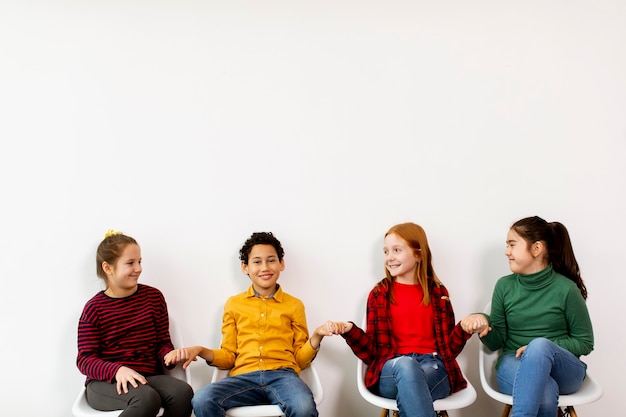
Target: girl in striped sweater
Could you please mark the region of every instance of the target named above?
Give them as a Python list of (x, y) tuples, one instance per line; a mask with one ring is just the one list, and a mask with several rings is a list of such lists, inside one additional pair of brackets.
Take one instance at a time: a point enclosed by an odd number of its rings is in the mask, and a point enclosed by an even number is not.
[(106, 411), (123, 410), (121, 417), (155, 417), (162, 406), (165, 410), (165, 415), (175, 417), (189, 417), (192, 411), (191, 402), (193, 392), (188, 383), (162, 373), (165, 367), (171, 368), (188, 359), (188, 352), (184, 349), (174, 349), (170, 338), (167, 306), (163, 294), (157, 289), (137, 282), (142, 270), (140, 248), (135, 239), (118, 232), (109, 231), (98, 247), (96, 257), (97, 275), (105, 281), (105, 288), (88, 301), (85, 305), (78, 324), (78, 345), (77, 366), (86, 377), (87, 401), (93, 408)]

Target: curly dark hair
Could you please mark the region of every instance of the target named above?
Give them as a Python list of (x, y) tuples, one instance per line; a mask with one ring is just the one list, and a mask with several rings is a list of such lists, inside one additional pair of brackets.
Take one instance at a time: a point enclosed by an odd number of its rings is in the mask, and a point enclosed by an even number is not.
[(249, 255), (255, 245), (270, 245), (274, 247), (278, 256), (280, 262), (282, 261), (284, 256), (284, 251), (280, 242), (271, 232), (255, 232), (247, 239), (242, 247), (239, 252), (240, 256), (240, 260), (247, 265), (249, 259)]

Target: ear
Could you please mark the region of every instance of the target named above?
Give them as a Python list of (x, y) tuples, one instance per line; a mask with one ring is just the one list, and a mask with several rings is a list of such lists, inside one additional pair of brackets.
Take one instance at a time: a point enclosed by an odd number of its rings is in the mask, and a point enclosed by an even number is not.
[(106, 275), (111, 275), (113, 271), (113, 267), (107, 262), (106, 261), (102, 263), (102, 268)]
[(532, 250), (530, 250), (533, 257), (537, 257), (541, 255), (544, 251), (545, 250), (545, 246), (543, 242), (541, 241), (537, 241), (532, 244), (531, 249)]
[(281, 272), (284, 271), (285, 267), (284, 257), (280, 262), (281, 268), (280, 270)]
[(421, 261), (422, 259), (421, 249), (418, 249), (414, 251), (414, 255), (417, 262)]
[(242, 272), (246, 275), (249, 275), (248, 270), (248, 265), (242, 261), (241, 262), (241, 268)]

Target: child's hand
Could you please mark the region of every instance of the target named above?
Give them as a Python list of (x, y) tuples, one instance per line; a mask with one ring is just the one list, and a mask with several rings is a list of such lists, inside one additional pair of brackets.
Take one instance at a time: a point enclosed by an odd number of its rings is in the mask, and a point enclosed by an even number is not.
[(147, 384), (146, 378), (132, 369), (126, 366), (122, 366), (117, 370), (115, 377), (117, 384), (117, 392), (121, 395), (123, 390), (124, 393), (128, 393), (128, 386), (129, 382), (134, 388), (138, 387), (137, 381), (141, 384)]
[(318, 333), (319, 335), (324, 336), (336, 335), (343, 334), (347, 332), (352, 329), (353, 323), (349, 322), (336, 322), (328, 321), (317, 329), (316, 328), (316, 333), (318, 330), (322, 333)]
[(186, 369), (192, 361), (197, 361), (197, 357), (203, 349), (203, 347), (201, 346), (193, 346), (185, 348), (186, 354), (187, 352), (187, 357), (184, 361), (183, 366), (182, 364), (183, 369)]
[(314, 333), (319, 336), (331, 336), (335, 334), (334, 328), (334, 323), (330, 321), (327, 321), (327, 322), (315, 329)]
[(343, 334), (349, 332), (352, 328), (354, 323), (350, 322), (334, 322), (333, 325), (334, 323), (335, 334), (339, 334), (337, 335)]
[(461, 319), (461, 326), (465, 332), (472, 334), (477, 332), (481, 338), (487, 334), (488, 332), (492, 330), (489, 326), (488, 320), (484, 315), (480, 314), (471, 314)]
[(187, 348), (178, 348), (180, 349), (175, 349), (167, 353), (164, 358), (164, 362), (166, 366), (174, 365), (186, 362), (189, 358), (189, 353)]

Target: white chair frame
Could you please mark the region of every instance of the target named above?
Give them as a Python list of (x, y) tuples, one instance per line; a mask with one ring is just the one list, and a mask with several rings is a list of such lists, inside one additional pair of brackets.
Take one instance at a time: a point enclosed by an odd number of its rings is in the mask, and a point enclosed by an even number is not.
[[(123, 410), (107, 411), (102, 411), (94, 409), (88, 404), (86, 396), (86, 389), (83, 385), (72, 407), (72, 413), (74, 417), (117, 417), (121, 414)], [(178, 348), (185, 346), (181, 332), (170, 315), (170, 335), (173, 345)], [(180, 365), (178, 365), (171, 370), (166, 370), (165, 373), (190, 383), (191, 380), (189, 367), (184, 371)], [(162, 416), (165, 409), (161, 408), (157, 416)]]
[[(285, 415), (278, 405), (256, 405), (252, 406), (237, 407), (226, 410), (226, 417), (284, 417)], [(312, 392), (316, 405), (319, 405), (323, 400), (323, 390), (318, 373), (313, 363), (311, 365), (300, 372), (300, 378), (308, 385)], [(213, 372), (211, 383), (215, 382), (227, 377), (229, 371), (217, 368), (215, 368)]]
[[(497, 387), (497, 379), (495, 367), (500, 351), (491, 351), (481, 341), (479, 351), (479, 368), (481, 385), (486, 394), (493, 399), (505, 405), (502, 413), (502, 417), (508, 417), (511, 411), (513, 402), (512, 396), (501, 393)], [(576, 393), (565, 395), (560, 395), (558, 400), (559, 412), (559, 416), (563, 416), (578, 417), (574, 406), (586, 404), (594, 402), (601, 399), (603, 392), (601, 387), (588, 373), (580, 389)], [(489, 302), (483, 311), (487, 313), (491, 311), (491, 305)]]

